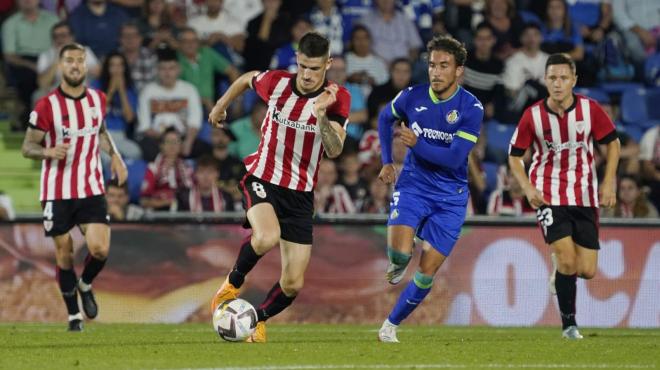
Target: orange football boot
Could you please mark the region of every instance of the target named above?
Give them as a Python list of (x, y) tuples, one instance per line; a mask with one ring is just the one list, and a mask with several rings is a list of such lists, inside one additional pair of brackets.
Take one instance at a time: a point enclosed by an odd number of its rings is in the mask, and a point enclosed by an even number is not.
[(215, 294), (211, 302), (211, 313), (213, 314), (218, 306), (223, 302), (232, 299), (237, 299), (240, 292), (240, 290), (235, 287), (229, 282), (227, 277), (221, 286)]
[(260, 320), (257, 324), (255, 331), (251, 336), (246, 339), (246, 342), (251, 343), (265, 343), (266, 341), (266, 331), (265, 322)]

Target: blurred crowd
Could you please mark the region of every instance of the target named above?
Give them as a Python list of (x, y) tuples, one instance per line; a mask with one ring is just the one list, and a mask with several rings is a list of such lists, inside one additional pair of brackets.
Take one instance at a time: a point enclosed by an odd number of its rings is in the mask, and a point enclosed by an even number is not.
[[(251, 91), (230, 107), (228, 127), (214, 130), (205, 120), (215, 101), (243, 71), (281, 69), (296, 72), (296, 44), (307, 31), (316, 30), (330, 39), (333, 62), (327, 78), (347, 87), (352, 96), (347, 139), (343, 154), (336, 160), (324, 159), (319, 169), (315, 200), (318, 213), (388, 213), (391, 189), (376, 179), (380, 166), (380, 149), (377, 131), (377, 112), (403, 88), (427, 80), (425, 43), (436, 34), (449, 34), (464, 42), (469, 51), (462, 86), (479, 98), (485, 107), (484, 129), (470, 157), (469, 170), (471, 194), (469, 214), (514, 215), (534, 214), (505, 165), (509, 140), (524, 108), (546, 95), (543, 79), (546, 57), (555, 52), (568, 52), (578, 64), (578, 91), (599, 101), (618, 125), (622, 145), (617, 208), (604, 215), (619, 217), (658, 217), (660, 172), (659, 97), (660, 75), (660, 0), (196, 0), (4, 0), (0, 6), (2, 65), (6, 82), (14, 89), (21, 111), (12, 128), (22, 131), (33, 103), (58, 85), (60, 77), (57, 71), (58, 51), (63, 45), (75, 41), (87, 46), (88, 85), (105, 92), (108, 100), (107, 126), (129, 167), (129, 182), (124, 187), (108, 182), (107, 191), (110, 215), (116, 219), (139, 219), (146, 212), (162, 211), (219, 212), (243, 209), (238, 184), (246, 172), (241, 160), (256, 150), (260, 137), (260, 127), (268, 107)], [(402, 164), (407, 148), (395, 139), (394, 162)], [(645, 115), (641, 116), (630, 104), (642, 105)]]

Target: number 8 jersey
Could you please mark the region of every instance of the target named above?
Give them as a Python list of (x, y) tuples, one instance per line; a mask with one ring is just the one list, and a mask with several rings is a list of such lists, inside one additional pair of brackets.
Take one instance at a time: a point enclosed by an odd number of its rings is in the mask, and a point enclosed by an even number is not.
[[(319, 163), (323, 153), (320, 130), (312, 110), (315, 101), (329, 83), (327, 79), (318, 91), (307, 94), (300, 93), (295, 86), (296, 75), (285, 71), (276, 70), (259, 73), (253, 77), (251, 85), (261, 99), (267, 103), (268, 110), (261, 127), (261, 140), (256, 152), (246, 157), (244, 161), (248, 172), (258, 178), (276, 185), (298, 191), (312, 191), (316, 183)], [(341, 85), (336, 93), (336, 100), (327, 110), (327, 115), (330, 121), (335, 121), (345, 126), (347, 125), (350, 106), (350, 93)]]

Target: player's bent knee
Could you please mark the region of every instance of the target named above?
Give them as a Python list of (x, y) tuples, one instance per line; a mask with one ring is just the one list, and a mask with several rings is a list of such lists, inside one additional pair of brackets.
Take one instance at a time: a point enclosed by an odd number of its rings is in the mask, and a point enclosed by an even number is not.
[(279, 229), (275, 232), (253, 232), (251, 240), (251, 243), (256, 252), (258, 253), (262, 251), (266, 252), (267, 251), (279, 243), (280, 237)]
[(562, 251), (560, 252), (556, 252), (557, 264), (557, 268), (561, 273), (568, 274), (572, 274), (576, 272), (578, 266), (577, 261), (577, 257), (575, 253), (571, 251)]
[(63, 269), (70, 269), (73, 265), (73, 254), (71, 253), (56, 253), (56, 265)]
[(108, 257), (109, 248), (105, 247), (99, 247), (97, 248), (90, 248), (89, 252), (93, 258), (100, 260), (104, 260)]
[(596, 273), (595, 269), (589, 269), (583, 269), (579, 271), (579, 275), (581, 278), (589, 280), (595, 277)]
[(577, 269), (576, 262), (573, 260), (566, 260), (562, 261), (558, 260), (557, 268), (559, 272), (563, 273), (564, 274), (571, 274), (575, 273)]
[(302, 290), (304, 283), (304, 279), (290, 279), (282, 278), (280, 284), (281, 288), (285, 295), (289, 296), (293, 296), (297, 295), (300, 290)]

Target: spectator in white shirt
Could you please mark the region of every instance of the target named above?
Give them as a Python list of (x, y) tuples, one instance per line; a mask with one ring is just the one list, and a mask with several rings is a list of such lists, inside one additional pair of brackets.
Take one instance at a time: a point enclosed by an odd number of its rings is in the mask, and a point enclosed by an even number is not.
[(139, 97), (137, 134), (141, 137), (139, 140), (145, 160), (152, 161), (158, 153), (160, 136), (166, 129), (173, 127), (185, 138), (182, 144), (182, 156), (187, 157), (197, 157), (208, 148), (196, 137), (202, 125), (202, 108), (200, 96), (193, 85), (179, 79), (180, 68), (176, 52), (170, 49), (159, 50), (157, 80), (146, 85), (141, 92)]

